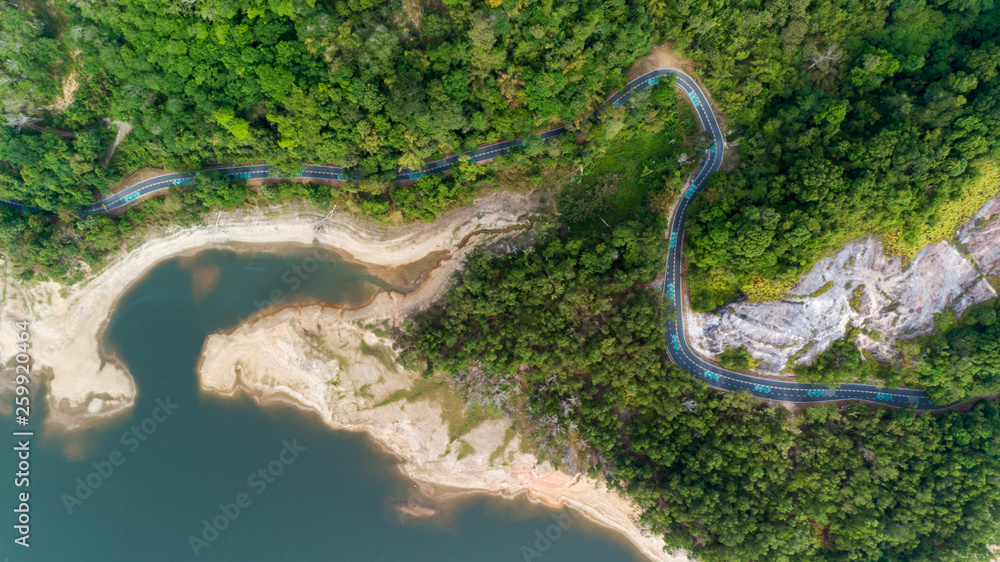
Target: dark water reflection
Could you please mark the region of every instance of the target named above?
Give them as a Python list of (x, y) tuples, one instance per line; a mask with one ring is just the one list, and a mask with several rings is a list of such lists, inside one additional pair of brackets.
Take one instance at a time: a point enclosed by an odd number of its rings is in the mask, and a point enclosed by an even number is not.
[[(399, 474), (392, 457), (377, 449), (365, 436), (328, 430), (317, 417), (286, 406), (258, 407), (245, 398), (223, 399), (199, 394), (195, 369), (204, 339), (214, 331), (231, 328), (279, 295), (282, 304), (310, 300), (353, 305), (364, 303), (378, 290), (377, 281), (361, 267), (314, 255), (312, 249), (300, 248), (276, 254), (211, 251), (161, 264), (121, 299), (105, 334), (105, 348), (130, 368), (140, 393), (130, 413), (66, 436), (53, 430), (35, 433), (31, 462), (31, 548), (13, 545), (15, 493), (11, 477), (16, 470), (13, 436), (0, 462), (7, 475), (0, 489), (4, 556), (12, 560), (115, 560), (172, 561), (196, 558), (210, 560), (477, 561), (525, 560), (524, 545), (533, 548), (539, 534), (554, 525), (552, 516), (562, 514), (570, 524), (535, 561), (624, 561), (640, 559), (622, 539), (566, 511), (558, 512), (515, 501), (478, 496), (458, 501), (446, 516), (428, 521), (402, 523), (391, 505), (412, 497), (414, 485)], [(205, 533), (205, 522), (215, 520), (224, 530)], [(2, 428), (9, 437), (16, 427), (4, 416)]]

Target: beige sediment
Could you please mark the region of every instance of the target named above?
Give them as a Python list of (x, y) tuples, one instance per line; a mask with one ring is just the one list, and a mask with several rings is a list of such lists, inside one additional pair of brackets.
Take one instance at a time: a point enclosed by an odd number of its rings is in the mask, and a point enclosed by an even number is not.
[[(529, 500), (554, 507), (568, 506), (585, 518), (624, 534), (639, 552), (654, 560), (683, 561), (687, 556), (664, 554), (662, 538), (650, 535), (638, 521), (638, 507), (603, 484), (582, 474), (567, 474), (521, 450), (519, 435), (506, 442), (510, 419), (488, 419), (452, 441), (440, 399), (432, 394), (410, 402), (404, 398), (380, 405), (387, 397), (410, 388), (420, 375), (397, 366), (391, 368), (361, 350), (361, 341), (372, 347), (393, 345), (358, 325), (396, 319), (418, 309), (439, 297), (444, 287), (427, 282), (411, 294), (397, 295), (391, 305), (351, 310), (326, 309), (316, 306), (282, 310), (255, 318), (227, 334), (214, 334), (206, 340), (198, 373), (202, 390), (229, 396), (243, 391), (261, 404), (280, 399), (317, 413), (332, 429), (364, 432), (399, 459), (402, 472), (420, 485), (422, 490), (435, 499), (445, 499), (460, 493), (487, 493), (509, 498), (524, 494)], [(458, 458), (465, 442), (474, 452)], [(440, 270), (454, 269), (446, 263)]]
[[(0, 306), (0, 353), (12, 358), (17, 342), (11, 322), (29, 320), (34, 372), (49, 374), (47, 398), (51, 412), (47, 421), (73, 430), (91, 418), (116, 414), (133, 406), (136, 388), (125, 368), (101, 352), (100, 336), (118, 298), (162, 260), (211, 248), (226, 248), (244, 244), (279, 246), (313, 245), (331, 249), (352, 259), (383, 268), (403, 267), (434, 253), (448, 253), (472, 232), (504, 228), (523, 223), (539, 207), (538, 196), (494, 192), (477, 199), (471, 206), (447, 213), (434, 223), (399, 226), (377, 227), (344, 214), (325, 215), (314, 212), (285, 210), (222, 214), (210, 217), (206, 225), (186, 228), (172, 227), (116, 258), (97, 276), (70, 288), (53, 282), (22, 284), (5, 267), (3, 297)], [(368, 307), (398, 318), (392, 312), (398, 293), (380, 293)], [(428, 287), (421, 295), (441, 294), (448, 281), (447, 275), (431, 273), (422, 283)]]

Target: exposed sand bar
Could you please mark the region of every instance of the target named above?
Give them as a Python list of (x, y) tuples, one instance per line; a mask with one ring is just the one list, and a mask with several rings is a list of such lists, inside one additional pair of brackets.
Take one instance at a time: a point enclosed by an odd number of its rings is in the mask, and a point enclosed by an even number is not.
[[(362, 340), (372, 349), (388, 350), (392, 343), (357, 325), (354, 321), (373, 322), (422, 307), (430, 294), (442, 290), (426, 284), (416, 291), (396, 299), (390, 307), (369, 307), (353, 310), (325, 309), (319, 306), (285, 309), (247, 321), (230, 333), (211, 335), (206, 341), (198, 371), (202, 390), (229, 396), (243, 391), (260, 404), (282, 400), (316, 412), (329, 427), (339, 430), (363, 431), (400, 460), (400, 469), (430, 496), (443, 499), (454, 496), (456, 491), (483, 492), (509, 498), (524, 494), (532, 501), (555, 507), (568, 506), (587, 519), (622, 533), (639, 551), (652, 560), (679, 562), (689, 560), (685, 555), (665, 555), (662, 538), (650, 535), (638, 522), (639, 510), (632, 502), (582, 473), (570, 474), (554, 469), (548, 461), (540, 463), (534, 455), (521, 451), (520, 436), (508, 436), (509, 418), (489, 419), (451, 440), (447, 415), (440, 396), (430, 391), (410, 401), (406, 398), (386, 400), (411, 388), (419, 375), (363, 351)], [(511, 551), (511, 559), (519, 559), (523, 552)], [(529, 548), (534, 537), (524, 537)]]
[[(114, 259), (101, 273), (71, 288), (52, 282), (30, 285), (19, 284), (5, 267), (3, 300), (0, 306), (0, 321), (6, 324), (27, 318), (31, 324), (33, 371), (49, 374), (48, 398), (50, 413), (48, 421), (72, 429), (95, 417), (112, 415), (132, 407), (136, 393), (134, 382), (123, 366), (104, 356), (100, 347), (100, 337), (120, 295), (164, 259), (212, 248), (227, 248), (242, 245), (320, 245), (334, 250), (351, 260), (373, 265), (375, 270), (407, 266), (435, 253), (449, 253), (475, 231), (501, 229), (527, 222), (525, 218), (538, 209), (540, 196), (495, 192), (477, 199), (471, 206), (447, 213), (434, 223), (379, 228), (343, 213), (328, 215), (286, 209), (266, 215), (263, 211), (212, 215), (204, 226), (185, 228), (174, 227), (150, 236), (148, 241)], [(449, 276), (440, 267), (423, 280), (427, 290), (419, 292), (431, 302), (446, 285)], [(10, 357), (16, 342), (13, 329), (0, 328), (0, 353)], [(375, 309), (385, 309), (393, 319), (392, 302), (402, 295), (381, 293), (371, 305)]]

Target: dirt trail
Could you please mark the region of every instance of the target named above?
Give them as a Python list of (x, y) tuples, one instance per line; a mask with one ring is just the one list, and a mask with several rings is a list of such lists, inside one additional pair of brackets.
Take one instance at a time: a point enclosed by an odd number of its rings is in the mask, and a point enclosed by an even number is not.
[(106, 154), (100, 164), (102, 168), (107, 168), (114, 153), (119, 144), (122, 142), (132, 129), (132, 125), (130, 123), (119, 121), (112, 121), (108, 119), (103, 119), (101, 123), (109, 124), (113, 124), (117, 129), (116, 137), (108, 149)]
[(650, 54), (637, 60), (626, 70), (626, 80), (630, 81), (641, 75), (654, 70), (668, 68), (680, 70), (690, 75), (694, 72), (695, 68), (694, 62), (688, 59), (683, 58), (671, 51), (670, 44), (666, 43), (662, 45), (654, 45), (651, 49)]
[[(62, 92), (55, 100), (53, 104), (42, 106), (38, 109), (51, 111), (57, 113), (63, 113), (75, 100), (75, 93), (78, 89), (80, 85), (78, 79), (79, 74), (77, 68), (73, 68), (63, 81), (62, 88)], [(70, 62), (75, 66), (77, 57), (82, 54), (82, 50), (75, 50), (70, 53), (71, 57)]]

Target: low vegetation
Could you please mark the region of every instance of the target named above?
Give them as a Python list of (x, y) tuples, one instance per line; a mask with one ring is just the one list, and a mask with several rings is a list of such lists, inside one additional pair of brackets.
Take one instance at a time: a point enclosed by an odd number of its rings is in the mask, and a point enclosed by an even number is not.
[(848, 302), (850, 309), (856, 313), (860, 314), (863, 300), (864, 298), (866, 289), (864, 284), (860, 284), (852, 290), (851, 296)]
[[(897, 340), (895, 344), (901, 359), (891, 363), (877, 361), (858, 350), (853, 342), (860, 331), (850, 327), (846, 336), (834, 342), (807, 366), (796, 365), (792, 368), (800, 380), (834, 385), (846, 381), (872, 381), (888, 387), (904, 386), (924, 389), (935, 403), (944, 405), (956, 401), (967, 401), (975, 397), (994, 395), (1000, 391), (1000, 322), (996, 319), (1000, 313), (1000, 299), (992, 299), (967, 310), (958, 321), (949, 310), (937, 315), (934, 330), (931, 334), (914, 338)], [(866, 334), (877, 342), (884, 337), (879, 331)]]
[(471, 403), (467, 405), (462, 394), (454, 389), (452, 380), (439, 376), (429, 376), (416, 379), (410, 389), (399, 389), (378, 403), (373, 407), (378, 408), (403, 400), (412, 403), (424, 399), (432, 399), (440, 404), (442, 411), (442, 419), (448, 427), (449, 440), (453, 441), (470, 431), (488, 419), (498, 419), (502, 414), (497, 406)]
[(459, 439), (458, 442), (458, 449), (456, 453), (456, 459), (460, 461), (461, 460), (475, 453), (475, 449), (470, 444), (463, 440)]
[(498, 446), (491, 454), (488, 461), (491, 468), (497, 460), (502, 458), (501, 457), (507, 449), (510, 443), (516, 434), (516, 431), (512, 428), (508, 428), (505, 433), (504, 439), (501, 445)]
[(740, 371), (748, 371), (757, 367), (761, 362), (756, 361), (745, 346), (727, 349), (717, 355), (717, 359), (724, 368)]
[(389, 348), (382, 344), (369, 345), (362, 339), (360, 343), (360, 347), (361, 353), (365, 356), (372, 357), (377, 361), (388, 371), (392, 371), (396, 370), (395, 355)]
[[(804, 296), (800, 295), (786, 295), (787, 297), (792, 298), (813, 298), (821, 296), (830, 290), (834, 286), (834, 282), (832, 281), (828, 281), (818, 289), (812, 293)], [(853, 261), (853, 255), (852, 258)]]

